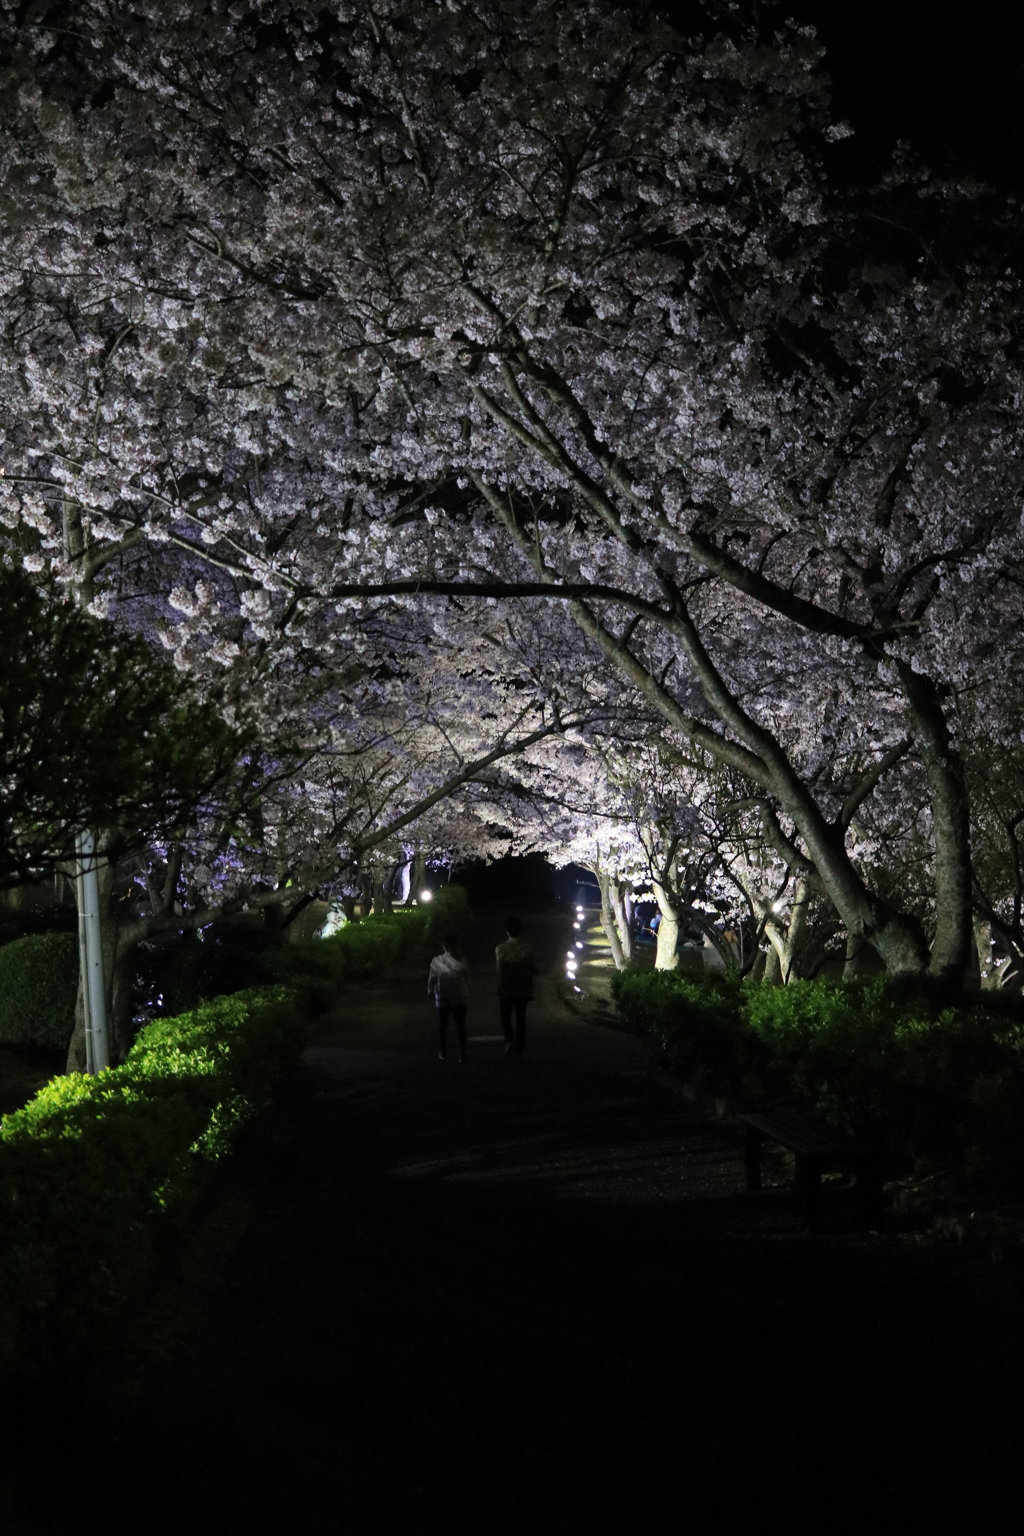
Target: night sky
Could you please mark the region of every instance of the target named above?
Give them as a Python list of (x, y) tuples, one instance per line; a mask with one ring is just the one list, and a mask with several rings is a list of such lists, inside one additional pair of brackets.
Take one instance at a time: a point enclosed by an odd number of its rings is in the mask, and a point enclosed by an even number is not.
[[(927, 0), (782, 0), (774, 14), (813, 24), (828, 49), (827, 65), (833, 81), (836, 116), (851, 121), (857, 135), (835, 147), (836, 166), (852, 179), (868, 179), (889, 161), (895, 142), (908, 139), (935, 172), (963, 171), (1024, 195), (1024, 4), (1019, 0), (976, 0), (955, 9)], [(688, 30), (711, 30), (699, 8), (687, 0), (669, 0), (663, 9)]]

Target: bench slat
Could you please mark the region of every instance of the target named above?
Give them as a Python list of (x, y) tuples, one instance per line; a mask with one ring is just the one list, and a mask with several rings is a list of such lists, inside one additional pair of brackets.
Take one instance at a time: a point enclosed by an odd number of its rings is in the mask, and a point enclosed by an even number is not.
[(857, 1159), (870, 1155), (868, 1150), (844, 1134), (815, 1124), (798, 1115), (782, 1112), (763, 1113), (739, 1113), (739, 1120), (769, 1138), (777, 1141), (792, 1151), (807, 1156), (815, 1156), (839, 1159)]

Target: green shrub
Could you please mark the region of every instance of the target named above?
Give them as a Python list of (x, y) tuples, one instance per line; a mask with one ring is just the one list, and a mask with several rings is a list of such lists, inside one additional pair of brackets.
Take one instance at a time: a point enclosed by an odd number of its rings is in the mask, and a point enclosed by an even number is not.
[(705, 1092), (740, 1092), (747, 1065), (744, 1053), (744, 1033), (739, 1010), (740, 986), (734, 973), (721, 973), (703, 979), (681, 971), (642, 970), (631, 968), (612, 976), (612, 989), (618, 1010), (647, 1043), (655, 1055)]
[(966, 1161), (990, 1167), (1012, 1155), (1024, 1172), (1024, 1135), (1011, 1130), (1018, 1107), (1024, 1105), (1024, 1026), (1019, 1005), (1002, 1000), (993, 1008), (986, 996), (950, 1008), (947, 995), (932, 986), (880, 976), (852, 986), (825, 980), (802, 980), (780, 989), (723, 977), (694, 978), (677, 972), (626, 970), (612, 984), (623, 1019), (667, 1062), (704, 1091), (737, 1094), (749, 1105), (783, 1103), (802, 1108), (880, 1145), (890, 1171), (902, 1171), (917, 1161)]
[(12, 1361), (82, 1335), (131, 1295), (148, 1268), (168, 1219), (200, 1185), (206, 1168), (228, 1150), (241, 1126), (267, 1101), (274, 1085), (297, 1058), (308, 1030), (291, 993), (283, 987), (217, 999), (180, 1018), (156, 1020), (142, 1030), (123, 1065), (91, 1077), (76, 1073), (53, 1080), (24, 1108), (0, 1120), (0, 1360)]
[(360, 922), (347, 924), (327, 939), (311, 941), (308, 945), (289, 946), (295, 957), (289, 962), (296, 966), (310, 963), (322, 967), (329, 966), (329, 974), (335, 982), (364, 979), (385, 975), (389, 968), (401, 960), (415, 956), (425, 944), (430, 924), (430, 912), (425, 908), (401, 908), (390, 914), (368, 917)]
[(892, 1161), (954, 1158), (975, 1134), (972, 1087), (980, 1078), (1012, 1066), (1006, 1043), (1013, 1026), (980, 1006), (940, 1007), (936, 993), (880, 976), (863, 985), (845, 986), (833, 982), (801, 981), (784, 988), (746, 987), (743, 1017), (763, 1048), (762, 1096), (785, 1099), (817, 1112), (829, 1121), (882, 1142)]
[(76, 938), (69, 933), (51, 932), (22, 937), (0, 948), (0, 1043), (66, 1049), (72, 1033), (78, 980), (78, 946)]
[(468, 895), (466, 888), (459, 884), (447, 883), (433, 892), (431, 902), (426, 909), (428, 929), (432, 937), (437, 938), (452, 930), (457, 931), (469, 921), (470, 915)]
[(329, 1006), (334, 990), (345, 981), (369, 979), (423, 949), (435, 914), (427, 907), (398, 910), (346, 925), (326, 940), (314, 939), (299, 943), (284, 943), (259, 926), (208, 929), (202, 938), (190, 934), (172, 947), (145, 955), (139, 968), (139, 1001), (159, 1015), (182, 1013), (199, 1006), (204, 999), (230, 994), (253, 987), (284, 982), (299, 990), (308, 1011)]

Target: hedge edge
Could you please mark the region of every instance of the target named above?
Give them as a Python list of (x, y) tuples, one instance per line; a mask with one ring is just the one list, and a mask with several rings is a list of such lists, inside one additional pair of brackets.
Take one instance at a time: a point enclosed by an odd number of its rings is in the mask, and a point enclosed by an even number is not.
[(155, 1021), (142, 1030), (123, 1064), (94, 1076), (72, 1074), (54, 1079), (25, 1107), (0, 1119), (0, 1366), (18, 1370), (86, 1337), (129, 1296), (144, 1276), (170, 1217), (184, 1208), (214, 1164), (230, 1149), (240, 1130), (269, 1100), (274, 1086), (292, 1067), (309, 1032), (293, 988), (278, 985), (215, 999), (180, 1017)]

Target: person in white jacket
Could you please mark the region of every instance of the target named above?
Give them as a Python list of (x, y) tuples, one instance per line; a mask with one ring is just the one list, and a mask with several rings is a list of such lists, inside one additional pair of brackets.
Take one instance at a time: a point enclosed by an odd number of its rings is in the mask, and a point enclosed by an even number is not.
[(431, 960), (427, 990), (437, 1010), (439, 1058), (445, 1060), (447, 1055), (447, 1037), (449, 1017), (453, 1017), (460, 1048), (459, 1063), (466, 1061), (466, 1015), (468, 999), (468, 965), (463, 957), (456, 938), (450, 934), (443, 939), (444, 951)]

